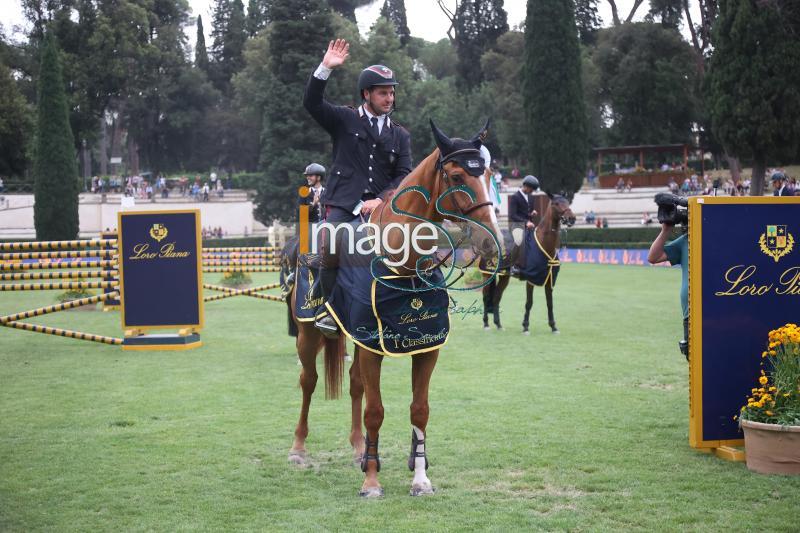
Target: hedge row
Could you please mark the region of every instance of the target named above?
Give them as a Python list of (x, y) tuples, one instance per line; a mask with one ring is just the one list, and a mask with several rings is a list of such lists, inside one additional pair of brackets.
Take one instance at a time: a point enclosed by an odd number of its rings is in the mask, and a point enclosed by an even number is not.
[(562, 236), (562, 243), (571, 248), (648, 248), (660, 231), (660, 226), (652, 227), (616, 228), (575, 228), (569, 229)]
[(271, 246), (266, 237), (242, 237), (240, 238), (225, 238), (221, 239), (217, 238), (211, 238), (203, 239), (202, 246), (206, 248), (237, 247), (260, 247)]

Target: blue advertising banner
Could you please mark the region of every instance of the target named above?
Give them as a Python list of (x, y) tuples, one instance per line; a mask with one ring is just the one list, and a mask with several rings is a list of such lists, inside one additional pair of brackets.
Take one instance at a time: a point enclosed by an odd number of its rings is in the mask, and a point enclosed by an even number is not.
[(151, 329), (166, 328), (203, 328), (202, 278), (202, 261), (199, 210), (177, 210), (173, 211), (152, 211), (120, 212), (118, 216), (120, 280), (123, 328)]
[(690, 273), (689, 287), (690, 295), (690, 444), (695, 447), (716, 447), (742, 444), (742, 434), (735, 419), (760, 374), (761, 353), (765, 349), (769, 331), (790, 322), (796, 322), (800, 313), (800, 253), (794, 239), (800, 239), (800, 198), (711, 198), (694, 198), (690, 204), (690, 231), (689, 235)]

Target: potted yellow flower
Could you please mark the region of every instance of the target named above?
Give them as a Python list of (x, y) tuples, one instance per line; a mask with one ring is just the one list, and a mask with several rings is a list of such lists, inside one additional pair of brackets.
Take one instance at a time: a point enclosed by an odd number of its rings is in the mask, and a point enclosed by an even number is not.
[(751, 470), (761, 473), (800, 474), (800, 328), (794, 324), (788, 324), (770, 332), (768, 349), (761, 354), (767, 369), (762, 369), (758, 387), (752, 389), (746, 405), (742, 407), (739, 419), (744, 433), (747, 467)]

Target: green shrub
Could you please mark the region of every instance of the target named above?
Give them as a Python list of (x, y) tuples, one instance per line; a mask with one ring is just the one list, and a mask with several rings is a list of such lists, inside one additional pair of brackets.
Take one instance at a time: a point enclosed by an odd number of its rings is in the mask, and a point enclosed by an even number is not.
[(55, 299), (60, 303), (65, 303), (70, 301), (75, 300), (91, 297), (95, 295), (94, 291), (89, 290), (85, 289), (76, 289), (74, 290), (68, 290), (58, 295)]

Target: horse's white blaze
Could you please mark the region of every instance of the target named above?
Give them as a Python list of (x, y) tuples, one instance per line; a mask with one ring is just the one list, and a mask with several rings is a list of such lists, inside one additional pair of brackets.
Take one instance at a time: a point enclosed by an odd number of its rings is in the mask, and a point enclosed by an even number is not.
[[(425, 457), (415, 457), (414, 468), (414, 477), (412, 481), (412, 487), (430, 487), (431, 483), (426, 474), (425, 463)], [(412, 426), (418, 441), (424, 441), (424, 433), (420, 429), (413, 425)], [(420, 452), (425, 452), (425, 444), (419, 443), (415, 451)]]

